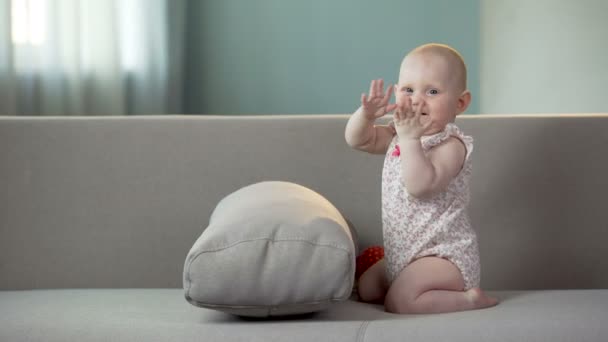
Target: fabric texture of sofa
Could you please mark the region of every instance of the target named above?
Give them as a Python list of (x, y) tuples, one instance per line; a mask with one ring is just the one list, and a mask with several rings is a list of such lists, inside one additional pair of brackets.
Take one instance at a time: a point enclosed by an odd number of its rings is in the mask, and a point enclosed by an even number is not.
[(272, 180), (298, 183), (324, 195), (352, 224), (358, 237), (359, 248), (382, 243), (380, 212), (380, 179), (383, 157), (354, 151), (344, 142), (344, 129), (349, 115), (190, 116), (82, 117), (0, 117), (0, 341), (465, 341), (608, 341), (608, 262), (606, 256), (608, 236), (608, 114), (545, 114), (541, 115), (464, 115), (457, 118), (457, 125), (475, 139), (470, 216), (479, 237), (482, 266), (482, 288), (502, 300), (498, 306), (483, 310), (431, 315), (398, 315), (386, 313), (381, 306), (361, 303), (351, 299), (337, 302), (317, 313), (267, 319), (243, 318), (207, 308), (194, 307), (184, 299), (182, 276), (186, 255), (209, 221), (212, 210), (224, 196), (253, 183)]

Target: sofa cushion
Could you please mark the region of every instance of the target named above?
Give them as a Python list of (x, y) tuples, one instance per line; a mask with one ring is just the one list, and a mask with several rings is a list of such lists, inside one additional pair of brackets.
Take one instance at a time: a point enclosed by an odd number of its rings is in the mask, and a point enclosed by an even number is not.
[(354, 280), (355, 244), (347, 223), (338, 210), (324, 197), (312, 190), (294, 183), (275, 181), (266, 181), (246, 186), (228, 195), (219, 202), (210, 217), (208, 226), (194, 244), (186, 258), (183, 276), (185, 297), (193, 305), (215, 309), (243, 316), (274, 316), (307, 313), (325, 309), (333, 302), (345, 300), (350, 296)]

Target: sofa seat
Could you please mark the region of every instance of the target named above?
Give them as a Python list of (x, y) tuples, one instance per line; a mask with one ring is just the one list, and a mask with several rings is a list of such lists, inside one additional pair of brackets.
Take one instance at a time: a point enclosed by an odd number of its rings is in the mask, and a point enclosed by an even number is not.
[(604, 341), (608, 335), (608, 290), (489, 291), (502, 300), (497, 307), (483, 310), (433, 315), (397, 315), (384, 312), (381, 306), (366, 304), (350, 300), (334, 305), (328, 310), (316, 314), (280, 319), (245, 319), (216, 311), (194, 307), (185, 301), (182, 289), (65, 289), (51, 290), (0, 291), (0, 318), (3, 322), (0, 332), (0, 341), (228, 341), (453, 341)]

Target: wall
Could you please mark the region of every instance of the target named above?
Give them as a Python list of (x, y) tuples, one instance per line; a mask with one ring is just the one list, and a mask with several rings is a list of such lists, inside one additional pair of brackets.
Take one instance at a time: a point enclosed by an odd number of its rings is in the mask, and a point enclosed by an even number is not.
[(480, 113), (563, 113), (608, 112), (606, 85), (608, 81), (608, 20), (608, 2), (604, 0), (582, 0), (576, 1), (554, 0), (513, 0), (505, 1), (481, 0), (480, 81)]
[(360, 93), (368, 91), (371, 78), (384, 78), (386, 82), (396, 82), (400, 62), (405, 53), (419, 44), (437, 42), (450, 44), (463, 54), (469, 67), (469, 87), (475, 96), (467, 113), (477, 113), (479, 109), (479, 0), (441, 0), (423, 1), (383, 0), (319, 0), (297, 1), (271, 0), (224, 0), (220, 1), (191, 1), (189, 11), (188, 46), (185, 104), (187, 113), (200, 114), (245, 114), (348, 113), (354, 111), (359, 104)]

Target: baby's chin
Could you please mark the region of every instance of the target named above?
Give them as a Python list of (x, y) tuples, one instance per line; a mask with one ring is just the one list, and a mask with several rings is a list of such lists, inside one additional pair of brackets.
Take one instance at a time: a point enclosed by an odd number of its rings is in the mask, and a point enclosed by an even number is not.
[(428, 130), (430, 131), (426, 131), (423, 135), (424, 136), (430, 136), (440, 132), (442, 130)]
[(430, 127), (430, 128), (425, 131), (424, 135), (432, 135), (440, 132), (444, 130), (446, 126), (440, 127), (434, 125)]
[[(424, 135), (430, 135), (438, 133), (443, 131), (447, 127), (448, 123), (453, 122), (454, 122), (454, 120), (448, 121), (444, 121), (440, 119), (439, 120), (435, 120), (433, 124), (425, 131)], [(424, 124), (426, 123), (423, 119), (422, 123)]]

